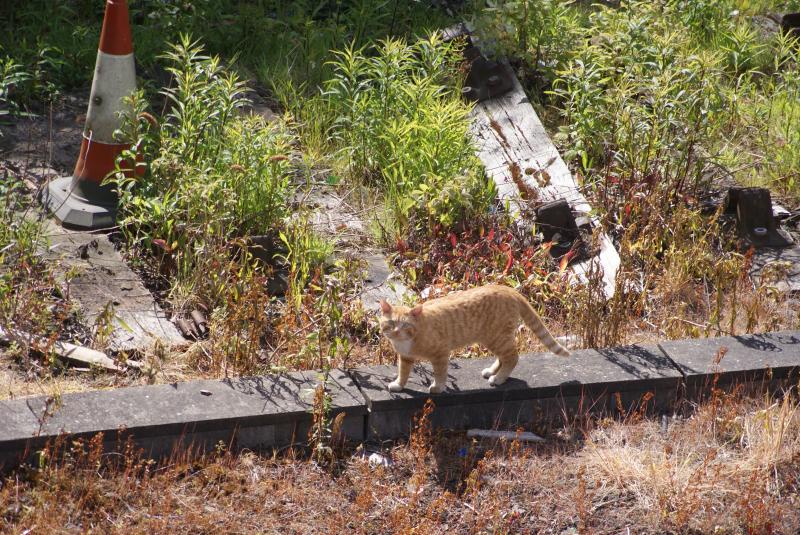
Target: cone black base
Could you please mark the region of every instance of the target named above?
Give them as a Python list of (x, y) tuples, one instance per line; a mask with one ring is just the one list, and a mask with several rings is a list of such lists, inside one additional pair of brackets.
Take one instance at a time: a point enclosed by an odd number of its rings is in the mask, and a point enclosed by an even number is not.
[(87, 229), (94, 229), (114, 227), (117, 208), (116, 202), (100, 204), (96, 201), (89, 203), (72, 193), (72, 177), (63, 177), (51, 182), (44, 193), (43, 202), (53, 214), (55, 218), (65, 226)]

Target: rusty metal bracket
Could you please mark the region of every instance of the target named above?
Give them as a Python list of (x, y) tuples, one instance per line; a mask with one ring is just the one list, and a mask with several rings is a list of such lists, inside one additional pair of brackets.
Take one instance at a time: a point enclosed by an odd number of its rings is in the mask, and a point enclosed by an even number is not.
[(191, 322), (189, 318), (181, 317), (175, 319), (175, 324), (181, 332), (184, 337), (193, 340), (199, 340), (207, 337), (209, 333), (209, 329), (208, 322), (203, 312), (195, 308), (190, 314)]
[(791, 35), (793, 38), (800, 39), (800, 12), (796, 13), (788, 13), (783, 15), (781, 19), (781, 25), (783, 33), (787, 35)]
[(575, 218), (568, 202), (564, 199), (560, 199), (539, 206), (536, 210), (536, 223), (540, 226), (545, 242), (551, 242), (550, 255), (555, 258), (560, 258), (571, 250), (575, 250), (576, 254), (572, 257), (571, 261), (578, 261), (588, 256), (587, 249), (581, 232), (587, 232), (591, 235), (591, 223), (589, 218), (584, 216)]
[(560, 239), (562, 241), (573, 241), (578, 235), (578, 228), (570, 207), (567, 201), (563, 199), (559, 199), (542, 205), (536, 209), (536, 219), (541, 228), (545, 243)]
[(508, 92), (513, 88), (513, 80), (507, 65), (488, 59), (482, 55), (477, 47), (472, 46), (465, 49), (465, 57), (469, 63), (469, 71), (465, 79), (462, 93), (466, 99), (478, 102), (499, 96)]
[(766, 247), (777, 248), (790, 246), (794, 243), (789, 234), (777, 227), (772, 205), (771, 196), (769, 190), (765, 188), (745, 187), (731, 187), (728, 192), (726, 199), (725, 212), (729, 214), (735, 214), (739, 236), (754, 247)]

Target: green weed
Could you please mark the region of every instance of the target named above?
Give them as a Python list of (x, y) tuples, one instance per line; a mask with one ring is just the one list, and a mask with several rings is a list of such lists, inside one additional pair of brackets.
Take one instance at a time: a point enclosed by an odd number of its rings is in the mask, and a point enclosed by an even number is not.
[(309, 225), (307, 220), (300, 218), (289, 224), (285, 231), (280, 231), (279, 236), (286, 249), (287, 253), (276, 256), (281, 259), (289, 272), (289, 287), (287, 293), (289, 300), (298, 310), (302, 304), (304, 285), (313, 277), (318, 279), (321, 273), (315, 271), (327, 260), (329, 260), (333, 252), (333, 244), (314, 234)]
[(42, 258), (40, 249), (46, 241), (40, 221), (26, 215), (30, 208), (30, 201), (25, 192), (24, 184), (6, 172), (6, 176), (0, 182), (0, 328), (3, 332), (4, 342), (12, 344), (12, 353), (20, 358), (28, 370), (31, 363), (31, 350), (35, 349), (46, 355), (49, 347), (32, 347), (33, 337), (54, 342), (70, 311), (68, 300), (55, 294), (55, 279), (52, 272)]
[[(304, 84), (313, 92), (331, 73), (325, 62), (331, 59), (330, 51), (339, 48), (352, 41), (362, 44), (386, 36), (422, 34), (439, 27), (447, 26), (450, 19), (440, 9), (415, 2), (376, 0), (348, 0), (333, 2), (262, 0), (258, 2), (231, 2), (224, 0), (131, 0), (128, 4), (136, 57), (140, 72), (148, 81), (157, 76), (158, 57), (167, 42), (176, 42), (181, 34), (202, 35), (210, 53), (239, 58), (238, 68), (249, 73), (258, 73), (264, 82), (287, 81)], [(18, 104), (31, 105), (37, 100), (50, 101), (61, 91), (83, 86), (91, 80), (104, 9), (103, 2), (75, 0), (54, 4), (41, 0), (8, 0), (0, 11), (0, 49), (32, 75), (16, 94)]]
[(349, 47), (336, 53), (337, 59), (332, 62), (334, 74), (327, 83), (322, 97), (341, 113), (330, 128), (345, 175), (357, 184), (373, 185), (383, 192), (385, 206), (392, 221), (386, 226), (389, 239), (405, 234), (410, 224), (429, 229), (436, 224), (449, 226), (477, 214), (485, 213), (494, 197), (493, 184), (485, 176), (468, 135), (469, 109), (461, 100), (457, 91), (459, 82), (456, 44), (443, 42), (436, 33), (410, 44), (400, 40), (388, 39), (368, 50)]
[(244, 83), (221, 66), (219, 58), (203, 55), (200, 46), (186, 37), (165, 56), (176, 87), (163, 90), (172, 107), (156, 129), (143, 119), (144, 104), (140, 94), (132, 100), (132, 111), (125, 128), (129, 137), (136, 140), (126, 161), (142, 161), (140, 174), (118, 174), (116, 179), (120, 194), (120, 223), (129, 242), (165, 257), (165, 267), (175, 276), (174, 299), (194, 296), (209, 305), (220, 303), (233, 271), (249, 270), (246, 257), (235, 267), (228, 264), (236, 249), (236, 238), (256, 234), (265, 234), (279, 227), (287, 213), (288, 200), (293, 190), (290, 184), (290, 134), (281, 123), (267, 124), (259, 117), (242, 115), (240, 108), (245, 104)]
[(19, 104), (14, 96), (14, 92), (21, 84), (25, 84), (31, 77), (30, 73), (24, 70), (23, 66), (16, 62), (13, 58), (0, 56), (0, 121), (5, 121), (7, 116), (15, 117), (22, 113)]
[(525, 59), (527, 74), (532, 74), (536, 83), (531, 96), (537, 99), (540, 95), (538, 90), (547, 88), (556, 77), (556, 70), (562, 66), (561, 62), (568, 58), (577, 40), (581, 38), (581, 24), (586, 15), (584, 11), (575, 7), (574, 2), (564, 2), (553, 0), (533, 0), (495, 1), (487, 0), (472, 16), (472, 23), (476, 33), (480, 40), (482, 50), (489, 54)]

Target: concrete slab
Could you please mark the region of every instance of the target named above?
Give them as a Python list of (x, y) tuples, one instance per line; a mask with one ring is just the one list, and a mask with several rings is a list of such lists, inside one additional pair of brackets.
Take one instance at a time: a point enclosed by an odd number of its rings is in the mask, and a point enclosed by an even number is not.
[(771, 282), (779, 291), (794, 292), (800, 292), (800, 245), (795, 245), (779, 249), (773, 248), (760, 248), (755, 250), (752, 259), (751, 275), (760, 279), (764, 278), (764, 282)]
[(611, 349), (575, 351), (568, 359), (548, 353), (522, 355), (518, 365), (506, 383), (498, 387), (490, 387), (480, 373), (493, 359), (453, 359), (449, 368), (448, 390), (443, 394), (428, 395), (428, 387), (432, 381), (431, 367), (426, 363), (417, 365), (404, 392), (390, 393), (385, 385), (396, 377), (396, 368), (392, 366), (377, 366), (349, 371), (365, 396), (370, 411), (368, 436), (372, 438), (390, 438), (407, 434), (412, 417), (430, 396), (442, 414), (434, 416), (434, 425), (438, 420), (451, 428), (488, 425), (501, 422), (514, 425), (535, 420), (537, 416), (559, 407), (558, 414), (565, 408), (595, 412), (612, 411), (617, 407), (616, 393), (624, 411), (635, 408), (647, 392), (653, 393), (650, 408), (665, 409), (674, 403), (682, 375), (656, 347), (630, 346)]
[[(106, 442), (117, 441), (120, 429), (124, 437), (132, 436), (148, 455), (156, 457), (169, 453), (178, 442), (206, 449), (220, 442), (253, 449), (287, 445), (292, 440), (305, 441), (310, 422), (314, 390), (323, 378), (319, 372), (306, 371), (272, 376), (200, 381), (69, 394), (56, 401), (41, 397), (0, 402), (0, 458), (14, 452), (41, 447), (47, 439), (53, 439), (64, 433), (74, 437), (89, 437), (103, 431)], [(362, 396), (348, 375), (339, 370), (332, 370), (328, 378), (327, 387), (331, 396), (331, 415), (346, 412), (343, 430), (346, 435), (355, 440), (363, 439), (365, 409)]]
[(89, 328), (108, 310), (113, 310), (112, 329), (108, 342), (109, 349), (116, 351), (146, 350), (155, 344), (157, 340), (169, 347), (188, 343), (174, 326), (135, 273), (130, 269), (106, 235), (68, 230), (49, 220), (46, 229), (50, 244), (45, 255), (51, 261), (66, 293), (66, 273), (71, 270), (78, 273), (68, 282), (69, 295), (79, 303), (84, 321)]
[(691, 390), (686, 394), (690, 400), (698, 397), (697, 389), (701, 389), (710, 385), (716, 375), (718, 385), (730, 385), (736, 383), (771, 383), (775, 381), (787, 384), (797, 381), (800, 370), (800, 331), (786, 331), (773, 333), (713, 338), (694, 339), (662, 342), (659, 346), (681, 371), (685, 376), (686, 386)]
[[(407, 435), (417, 413), (429, 397), (437, 404), (431, 418), (435, 428), (512, 428), (534, 422), (568, 420), (588, 414), (673, 409), (682, 391), (689, 400), (700, 399), (715, 375), (720, 386), (740, 381), (772, 387), (796, 383), (800, 374), (800, 330), (767, 334), (666, 342), (656, 346), (630, 346), (597, 350), (579, 350), (566, 359), (549, 353), (523, 355), (510, 380), (498, 387), (490, 387), (479, 373), (493, 359), (453, 359), (449, 371), (448, 392), (430, 396), (427, 391), (432, 379), (430, 365), (420, 363), (413, 372), (406, 390), (391, 394), (385, 386), (395, 378), (396, 367), (386, 366), (331, 371), (327, 382), (331, 400), (331, 416), (344, 412), (343, 433), (353, 440), (387, 439)], [(0, 402), (0, 465), (12, 463), (64, 433), (71, 438), (90, 437), (102, 431), (110, 448), (129, 435), (152, 458), (170, 454), (176, 446), (209, 449), (221, 441), (234, 447), (258, 449), (305, 442), (312, 418), (310, 412), (315, 387), (323, 379), (319, 372), (307, 371), (273, 376), (192, 382), (63, 395), (60, 399), (33, 398)]]
[(364, 284), (361, 298), (364, 309), (376, 313), (382, 298), (391, 303), (402, 303), (404, 296), (409, 294), (410, 290), (402, 282), (400, 277), (396, 276), (384, 256), (377, 254), (366, 254), (362, 257), (367, 263), (367, 273), (364, 279)]

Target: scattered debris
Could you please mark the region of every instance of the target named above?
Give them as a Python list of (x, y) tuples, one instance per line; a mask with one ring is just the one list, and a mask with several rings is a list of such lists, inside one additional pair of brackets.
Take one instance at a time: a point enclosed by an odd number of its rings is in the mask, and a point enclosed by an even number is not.
[(17, 340), (25, 340), (38, 351), (42, 352), (49, 346), (51, 351), (58, 357), (91, 365), (114, 371), (123, 372), (129, 367), (134, 368), (141, 368), (142, 364), (138, 361), (128, 360), (122, 366), (104, 353), (93, 349), (57, 340), (51, 343), (43, 338), (25, 332), (14, 330), (7, 331), (0, 327), (0, 341), (7, 343)]
[(204, 313), (198, 309), (194, 309), (189, 315), (189, 318), (184, 317), (180, 317), (175, 320), (176, 325), (186, 339), (197, 340), (206, 338), (209, 333), (208, 323)]
[(381, 454), (377, 452), (374, 452), (369, 455), (367, 459), (370, 466), (373, 467), (379, 466), (388, 467), (392, 465), (393, 461), (388, 457)]
[(86, 260), (89, 258), (89, 249), (90, 247), (100, 254), (103, 254), (98, 251), (98, 243), (96, 239), (95, 239), (90, 242), (82, 244), (77, 248), (77, 255), (79, 259)]
[(367, 461), (371, 468), (375, 468), (379, 466), (385, 467), (389, 467), (394, 464), (392, 459), (388, 456), (378, 452), (371, 452), (363, 450), (355, 455), (357, 458)]
[(576, 335), (572, 334), (570, 335), (558, 336), (554, 338), (563, 346), (569, 349), (573, 349), (579, 347), (580, 341), (580, 337)]
[(188, 321), (184, 318), (178, 318), (174, 321), (176, 325), (182, 334), (186, 338), (195, 340), (199, 339), (199, 333), (195, 329), (194, 325)]
[(209, 331), (207, 321), (204, 314), (199, 310), (196, 309), (191, 312), (191, 316), (193, 321), (201, 335), (203, 336), (207, 335)]

